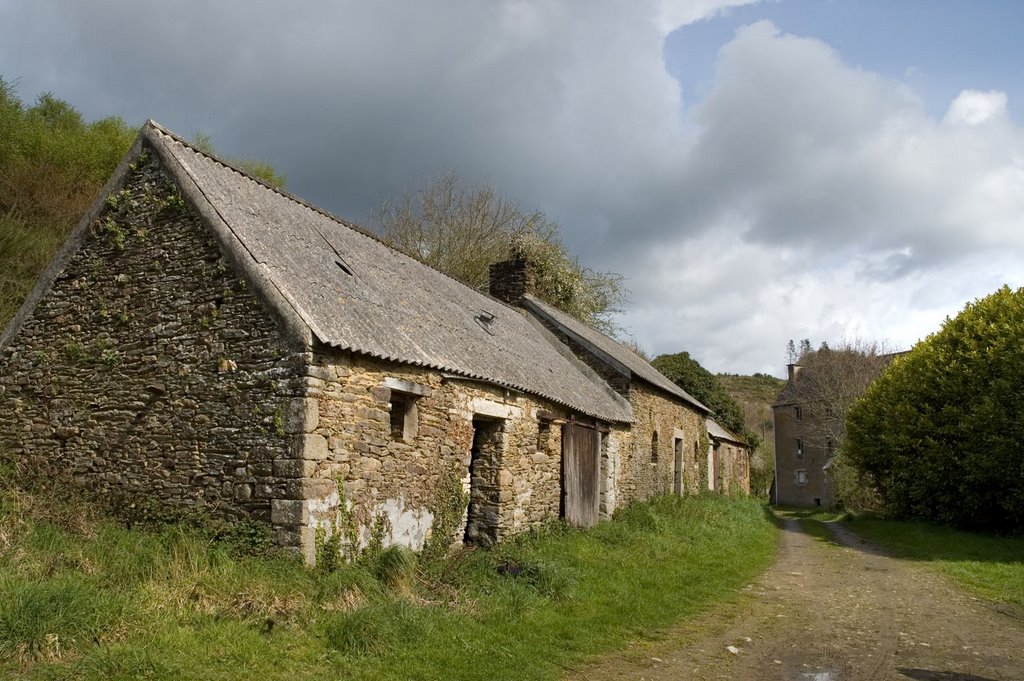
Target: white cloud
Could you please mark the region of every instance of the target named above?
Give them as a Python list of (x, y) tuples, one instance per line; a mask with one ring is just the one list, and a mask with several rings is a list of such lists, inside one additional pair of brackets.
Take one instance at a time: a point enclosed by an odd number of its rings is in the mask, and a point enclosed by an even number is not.
[(944, 119), (946, 123), (953, 125), (977, 126), (991, 121), (1005, 118), (1007, 113), (1007, 96), (1005, 92), (995, 90), (986, 92), (974, 90), (963, 90), (951, 104)]

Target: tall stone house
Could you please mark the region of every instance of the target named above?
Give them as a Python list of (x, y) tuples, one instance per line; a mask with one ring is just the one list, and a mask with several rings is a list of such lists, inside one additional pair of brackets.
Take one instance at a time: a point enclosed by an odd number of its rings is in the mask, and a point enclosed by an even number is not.
[(824, 443), (819, 435), (821, 429), (816, 423), (812, 410), (807, 409), (804, 367), (796, 363), (788, 365), (788, 380), (772, 408), (773, 412), (775, 440), (776, 474), (773, 489), (773, 500), (777, 505), (807, 507), (817, 506), (832, 507), (834, 503), (834, 491), (830, 471), (830, 466), (834, 445), (826, 439)]
[[(627, 348), (531, 296), (532, 274), (528, 261), (512, 261), (492, 266), (492, 296), (480, 293), (390, 247), (373, 235), (221, 162), (151, 121), (0, 338), (0, 447), (36, 474), (64, 476), (103, 495), (176, 509), (198, 508), (221, 517), (268, 522), (279, 545), (296, 548), (311, 562), (321, 538), (340, 531), (350, 543), (363, 544), (372, 536), (419, 550), (433, 533), (443, 532), (451, 542), (492, 543), (556, 517), (588, 527), (628, 503), (659, 493), (697, 491), (707, 473), (700, 448), (710, 411)], [(461, 520), (446, 527), (435, 523), (453, 485), (469, 494)], [(746, 469), (729, 469), (729, 486), (746, 487)]]
[[(773, 405), (776, 474), (771, 498), (778, 505), (808, 507), (833, 507), (836, 502), (832, 463), (839, 444), (835, 439), (841, 433), (846, 404), (860, 395), (885, 367), (903, 352), (881, 355), (859, 355), (845, 351), (834, 351), (832, 355), (817, 354), (814, 366), (805, 366), (799, 363), (788, 364), (788, 380)], [(823, 397), (814, 397), (822, 391), (826, 393)]]

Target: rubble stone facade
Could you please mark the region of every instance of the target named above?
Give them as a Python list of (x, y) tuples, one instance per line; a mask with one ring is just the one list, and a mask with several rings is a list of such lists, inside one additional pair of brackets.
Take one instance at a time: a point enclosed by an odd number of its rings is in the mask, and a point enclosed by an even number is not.
[(18, 456), (25, 468), (37, 475), (62, 474), (101, 493), (133, 497), (178, 508), (200, 507), (226, 517), (271, 520), (271, 500), (297, 493), (280, 473), (279, 462), (289, 457), (289, 443), (281, 423), (287, 402), (302, 394), (302, 356), (283, 343), (274, 323), (228, 262), (155, 161), (143, 155), (129, 174), (123, 191), (111, 195), (81, 245), (0, 356), (0, 450)]
[(302, 502), (276, 501), (275, 523), (293, 526), (309, 543), (318, 526), (335, 531), (342, 517), (354, 517), (360, 543), (367, 542), (375, 524), (380, 523), (385, 545), (395, 543), (420, 549), (432, 531), (433, 512), (444, 475), (457, 476), (469, 498), (469, 511), (450, 539), (454, 542), (465, 538), (469, 521), (469, 540), (492, 543), (559, 516), (561, 488), (561, 423), (566, 415), (564, 407), (521, 393), (427, 369), (395, 364), (355, 354), (327, 349), (316, 355), (309, 371), (314, 376), (293, 436), (303, 453), (300, 474), (305, 493)]

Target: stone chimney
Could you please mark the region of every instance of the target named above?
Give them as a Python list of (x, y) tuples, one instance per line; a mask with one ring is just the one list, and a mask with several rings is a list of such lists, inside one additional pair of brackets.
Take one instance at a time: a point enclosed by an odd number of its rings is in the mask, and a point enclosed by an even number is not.
[(788, 380), (793, 381), (800, 373), (803, 368), (802, 365), (792, 363), (787, 365), (788, 373)]
[(517, 257), (510, 260), (496, 263), (490, 265), (489, 284), (490, 293), (493, 297), (515, 306), (521, 305), (522, 296), (533, 291), (535, 283), (535, 276), (532, 263), (525, 258)]

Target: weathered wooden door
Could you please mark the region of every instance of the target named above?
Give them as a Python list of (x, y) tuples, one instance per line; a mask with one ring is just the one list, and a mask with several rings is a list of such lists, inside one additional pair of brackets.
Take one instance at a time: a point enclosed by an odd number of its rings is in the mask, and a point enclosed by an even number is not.
[(571, 421), (563, 426), (562, 435), (562, 467), (563, 515), (568, 523), (582, 527), (590, 527), (598, 522), (600, 494), (600, 443), (601, 433), (595, 427)]

